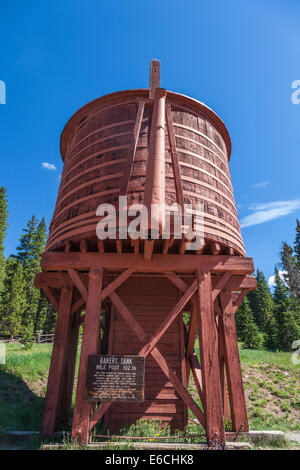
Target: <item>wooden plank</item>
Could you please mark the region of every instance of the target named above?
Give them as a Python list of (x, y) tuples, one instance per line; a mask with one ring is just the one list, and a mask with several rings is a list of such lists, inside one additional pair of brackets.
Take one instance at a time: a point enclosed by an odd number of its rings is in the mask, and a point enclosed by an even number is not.
[[(158, 413), (162, 414), (167, 413), (183, 413), (183, 402), (175, 398), (174, 400), (167, 399), (161, 400), (154, 399), (152, 400), (146, 399), (140, 403), (118, 403), (117, 407), (115, 411), (116, 414), (145, 413), (145, 414)], [(111, 413), (113, 413), (113, 405), (111, 408)]]
[[(48, 287), (53, 288), (71, 287), (73, 283), (67, 273), (59, 271), (57, 272), (41, 272), (36, 274), (34, 282), (35, 287), (40, 288)], [(223, 287), (230, 290), (243, 290), (241, 289), (255, 290), (256, 286), (256, 280), (254, 276), (246, 275), (240, 275), (234, 274), (229, 277), (227, 282)], [(219, 276), (212, 276), (212, 281), (213, 289), (217, 289), (217, 284), (221, 278), (222, 274)], [(175, 272), (167, 272), (166, 277), (172, 281), (173, 278), (181, 279), (179, 275), (178, 277)], [(85, 282), (86, 273), (81, 273), (81, 277)]]
[(199, 342), (201, 367), (203, 386), (203, 397), (205, 405), (206, 427), (206, 432), (208, 445), (213, 447), (217, 440), (219, 445), (225, 445), (225, 434), (223, 418), (223, 412), (219, 371), (218, 354), (218, 345), (212, 299), (212, 292), (211, 277), (210, 273), (204, 274), (198, 269), (197, 274), (198, 283), (199, 287), (198, 292), (198, 307), (197, 312), (199, 335)]
[(231, 295), (230, 291), (223, 290), (221, 294), (221, 304), (222, 314), (219, 318), (220, 322), (220, 332), (223, 337), (225, 350), (224, 353), (226, 369), (232, 424), (232, 431), (248, 431), (249, 429), (247, 415), (240, 362), (234, 315), (234, 309), (232, 303)]
[(88, 270), (92, 267), (102, 266), (112, 271), (125, 269), (130, 267), (139, 272), (151, 272), (174, 271), (182, 272), (189, 271), (194, 271), (201, 266), (202, 271), (211, 271), (217, 273), (223, 273), (230, 270), (233, 274), (253, 274), (254, 267), (252, 258), (234, 256), (234, 257), (221, 255), (217, 256), (207, 255), (194, 255), (184, 256), (169, 254), (167, 257), (162, 254), (154, 254), (150, 261), (146, 261), (142, 255), (127, 253), (123, 253), (122, 257), (115, 253), (75, 253), (47, 252), (42, 255), (41, 266), (43, 269), (62, 271), (69, 269)]
[(58, 411), (61, 385), (63, 380), (64, 361), (68, 334), (69, 320), (73, 291), (73, 289), (69, 287), (65, 287), (61, 290), (56, 329), (49, 372), (47, 389), (42, 422), (42, 435), (50, 435), (54, 434)]
[(85, 399), (84, 395), (85, 391), (86, 378), (87, 368), (86, 370), (88, 356), (92, 354), (99, 354), (100, 350), (100, 316), (103, 273), (103, 269), (99, 270), (91, 269), (89, 276), (88, 297), (86, 307), (81, 351), (77, 386), (72, 429), (72, 437), (79, 440), (84, 443), (88, 443), (89, 429), (89, 425), (91, 406)]
[(40, 272), (35, 275), (34, 284), (35, 287), (40, 288), (48, 287), (50, 288), (54, 288), (71, 287), (73, 284), (69, 277), (69, 276), (62, 272), (48, 273), (50, 272)]

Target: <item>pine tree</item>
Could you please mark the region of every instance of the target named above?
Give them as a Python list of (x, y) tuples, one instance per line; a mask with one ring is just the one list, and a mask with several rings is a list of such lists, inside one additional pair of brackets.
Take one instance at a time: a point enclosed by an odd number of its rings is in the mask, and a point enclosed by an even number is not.
[(8, 225), (7, 220), (8, 217), (7, 198), (5, 187), (1, 186), (0, 189), (0, 295), (3, 289), (3, 285), (5, 274), (5, 267), (4, 246), (4, 242), (6, 231)]
[(276, 349), (276, 323), (274, 317), (274, 307), (273, 298), (265, 278), (263, 272), (257, 269), (256, 279), (257, 283), (256, 290), (249, 292), (247, 296), (251, 310), (252, 310), (255, 322), (258, 326), (260, 331), (264, 334), (265, 342), (265, 347), (268, 349)]
[(27, 306), (25, 293), (26, 287), (23, 270), (21, 263), (12, 258), (8, 258), (6, 265), (6, 274), (0, 308), (0, 319), (1, 329), (9, 334), (11, 338), (16, 335), (22, 332), (22, 319)]
[(40, 269), (40, 258), (44, 248), (46, 237), (46, 226), (44, 217), (39, 224), (37, 218), (32, 216), (22, 233), (15, 257), (23, 266), (26, 284), (26, 293), (27, 307), (23, 317), (23, 321), (24, 333), (27, 338), (33, 337), (35, 333), (43, 321), (43, 317), (42, 310), (43, 302), (41, 298), (41, 292), (39, 289), (35, 288), (33, 283), (35, 275)]
[(300, 268), (300, 220), (298, 219), (297, 218), (296, 225), (296, 234), (294, 246), (294, 250), (297, 262), (298, 267)]
[[(34, 335), (39, 330), (43, 329), (43, 325), (46, 319), (46, 317), (49, 308), (49, 304), (42, 290), (34, 288), (34, 294), (36, 309), (35, 313), (34, 326)], [(43, 217), (41, 221), (38, 225), (36, 230), (34, 248), (34, 256), (35, 260), (34, 267), (34, 276), (40, 269), (40, 259), (42, 254), (44, 250), (46, 239), (46, 225), (45, 220)]]
[(293, 304), (288, 294), (288, 289), (276, 266), (275, 269), (275, 279), (274, 302), (274, 309), (277, 326), (277, 345), (280, 350), (290, 350), (291, 348), (292, 342), (300, 337), (300, 330), (295, 318), (295, 313), (292, 308)]
[(262, 349), (264, 341), (263, 336), (255, 322), (247, 297), (246, 296), (238, 309), (235, 316), (237, 333), (238, 338), (242, 343), (244, 348), (251, 349)]
[(288, 243), (284, 242), (283, 241), (280, 254), (281, 256), (281, 265), (284, 271), (283, 276), (285, 280), (287, 286), (288, 286), (291, 297), (294, 298), (300, 297), (300, 270), (297, 264), (297, 258), (294, 254), (293, 249)]
[(257, 285), (256, 290), (252, 291), (248, 293), (247, 297), (249, 301), (250, 307), (253, 313), (255, 321), (259, 327), (260, 331), (265, 331), (266, 324), (269, 317), (273, 316), (273, 299), (269, 288), (264, 275), (263, 272), (257, 269), (256, 279)]
[(27, 224), (20, 237), (19, 244), (17, 247), (17, 255), (13, 255), (22, 265), (24, 269), (26, 275), (30, 280), (32, 277), (32, 273), (36, 267), (36, 248), (35, 244), (36, 240), (37, 224), (37, 220), (34, 214)]
[(51, 303), (49, 303), (41, 289), (41, 294), (39, 300), (39, 304), (36, 317), (35, 330), (35, 334), (38, 330), (42, 330), (44, 333), (49, 334), (54, 332), (56, 323), (57, 314), (54, 308)]

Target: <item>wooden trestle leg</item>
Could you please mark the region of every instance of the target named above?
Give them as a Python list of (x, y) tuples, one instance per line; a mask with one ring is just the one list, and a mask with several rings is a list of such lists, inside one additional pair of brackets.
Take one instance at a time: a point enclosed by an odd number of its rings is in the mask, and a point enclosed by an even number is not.
[(42, 434), (47, 435), (51, 435), (55, 432), (55, 427), (60, 420), (61, 412), (60, 404), (63, 387), (66, 359), (66, 347), (68, 340), (70, 321), (70, 313), (72, 302), (73, 289), (70, 287), (63, 287), (61, 290), (56, 328), (55, 336), (49, 374), (42, 424)]
[(62, 380), (60, 400), (57, 413), (56, 425), (67, 426), (69, 423), (71, 413), (72, 397), (76, 360), (76, 356), (77, 352), (79, 331), (81, 310), (77, 310), (76, 312), (70, 315), (69, 324), (64, 363), (63, 377)]
[(225, 289), (220, 293), (221, 301), (221, 309), (222, 313), (219, 317), (219, 332), (222, 336), (222, 340), (224, 344), (224, 355), (226, 370), (231, 415), (232, 425), (232, 431), (247, 431), (249, 430), (243, 385), (236, 331), (234, 313), (234, 308), (232, 304), (232, 299), (231, 292)]
[(88, 442), (90, 423), (90, 415), (93, 408), (85, 399), (85, 388), (87, 372), (87, 360), (89, 355), (100, 353), (100, 319), (102, 292), (103, 270), (90, 269), (89, 278), (87, 301), (84, 322), (84, 328), (82, 342), (78, 379), (72, 429), (72, 437), (84, 443)]
[(228, 398), (226, 378), (225, 371), (225, 353), (224, 336), (220, 317), (221, 311), (219, 307), (219, 314), (217, 318), (218, 326), (217, 328), (218, 332), (218, 342), (219, 358), (220, 378), (222, 395), (223, 403), (223, 409), (224, 419), (229, 420), (230, 418), (229, 403)]
[(218, 353), (218, 341), (213, 306), (211, 277), (210, 273), (204, 273), (199, 270), (197, 271), (198, 285), (198, 306), (197, 313), (199, 336), (199, 343), (202, 375), (204, 406), (205, 408), (206, 426), (206, 434), (209, 447), (225, 447), (225, 436), (223, 414), (223, 406), (221, 392)]

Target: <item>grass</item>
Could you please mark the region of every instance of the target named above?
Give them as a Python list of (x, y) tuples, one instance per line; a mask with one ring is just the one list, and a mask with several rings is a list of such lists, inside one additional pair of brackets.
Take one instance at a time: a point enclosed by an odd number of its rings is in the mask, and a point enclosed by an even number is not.
[[(240, 349), (240, 356), (244, 382), (250, 429), (255, 430), (267, 430), (300, 431), (300, 365), (292, 364), (291, 353), (247, 350)], [(0, 366), (0, 448), (12, 448), (20, 446), (24, 448), (40, 448), (42, 442), (39, 435), (34, 435), (22, 440), (15, 437), (8, 438), (7, 432), (15, 430), (21, 431), (25, 430), (39, 431), (41, 421), (49, 367), (51, 356), (52, 345), (34, 345), (30, 351), (26, 351), (20, 344), (7, 344), (7, 363)], [(119, 435), (143, 436), (168, 435), (171, 431), (167, 428), (162, 429), (159, 423), (144, 421), (119, 432)], [(186, 432), (192, 434), (202, 434), (204, 430), (191, 419)], [(192, 380), (189, 389), (195, 400), (201, 406), (195, 387)], [(63, 438), (66, 448), (76, 448), (66, 435)], [(130, 448), (130, 443), (124, 443), (124, 448)], [(97, 428), (97, 433), (104, 434), (103, 430)], [(112, 437), (111, 447), (114, 448), (114, 438)], [(192, 437), (184, 442), (194, 442)], [(226, 430), (230, 429), (229, 421), (226, 425)], [(194, 418), (190, 412), (190, 418)]]

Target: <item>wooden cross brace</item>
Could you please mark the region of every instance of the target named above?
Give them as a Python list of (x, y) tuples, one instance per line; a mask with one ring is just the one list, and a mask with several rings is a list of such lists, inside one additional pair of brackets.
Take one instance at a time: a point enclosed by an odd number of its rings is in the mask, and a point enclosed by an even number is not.
[[(202, 425), (205, 427), (206, 423), (205, 415), (190, 395), (176, 374), (168, 364), (166, 360), (157, 348), (157, 344), (164, 334), (196, 292), (198, 287), (198, 283), (197, 279), (188, 287), (169, 314), (158, 328), (151, 338), (146, 335), (143, 329), (115, 291), (125, 280), (129, 278), (134, 271), (132, 268), (128, 268), (117, 278), (102, 290), (101, 297), (101, 303), (105, 298), (109, 297), (112, 303), (139, 339), (143, 346), (137, 355), (147, 357), (150, 353), (165, 375)], [(87, 442), (89, 432), (95, 425), (110, 406), (111, 402), (100, 404), (96, 410), (91, 414), (92, 408), (86, 401), (84, 404), (84, 388), (86, 377), (86, 372), (82, 366), (79, 370), (78, 385), (73, 424), (73, 437), (79, 437), (83, 442)], [(84, 333), (82, 343), (82, 347), (88, 350), (85, 345), (91, 340), (85, 335), (86, 327), (86, 321), (89, 325), (89, 315), (88, 302), (90, 297), (93, 293), (85, 287), (79, 273), (69, 268), (68, 272), (75, 285), (82, 296), (82, 302), (87, 302), (87, 306), (84, 321)], [(81, 362), (86, 365), (86, 361), (89, 354), (95, 354), (97, 349), (87, 351), (84, 359), (81, 353)], [(78, 396), (78, 391), (82, 397)], [(82, 412), (84, 407), (85, 413)]]

